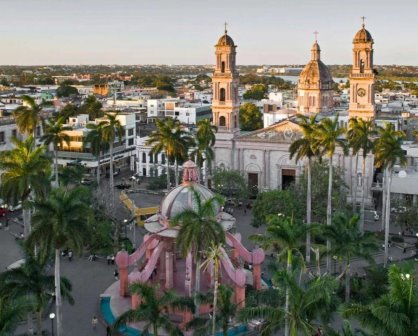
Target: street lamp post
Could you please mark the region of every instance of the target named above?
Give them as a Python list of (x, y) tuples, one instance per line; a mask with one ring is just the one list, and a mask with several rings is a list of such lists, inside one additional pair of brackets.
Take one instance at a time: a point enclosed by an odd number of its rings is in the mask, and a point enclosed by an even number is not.
[(54, 323), (55, 313), (51, 313), (50, 312), (49, 317), (51, 321), (51, 335), (54, 336)]

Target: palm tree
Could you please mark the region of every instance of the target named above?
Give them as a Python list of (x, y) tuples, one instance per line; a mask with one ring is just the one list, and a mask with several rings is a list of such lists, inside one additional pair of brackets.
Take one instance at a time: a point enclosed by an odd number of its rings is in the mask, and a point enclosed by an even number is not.
[[(212, 334), (215, 335), (214, 330), (222, 329), (223, 336), (228, 336), (228, 330), (231, 324), (231, 321), (236, 317), (237, 311), (237, 305), (233, 301), (233, 292), (232, 288), (220, 284), (217, 296), (217, 301), (219, 302), (217, 306), (217, 311), (214, 309), (212, 318), (197, 316), (186, 325), (186, 330), (193, 329), (193, 336), (205, 336), (208, 334), (208, 330), (212, 327)], [(209, 302), (214, 300), (214, 294), (210, 293), (205, 298), (205, 302)]]
[[(250, 236), (250, 239), (260, 244), (266, 250), (272, 250), (278, 253), (278, 258), (285, 256), (286, 258), (286, 272), (290, 275), (293, 265), (293, 254), (299, 255), (303, 261), (303, 256), (300, 250), (304, 244), (303, 242), (307, 232), (313, 230), (316, 226), (309, 225), (302, 223), (296, 223), (292, 218), (288, 218), (280, 214), (277, 216), (273, 216), (269, 217), (268, 222), (267, 229), (265, 234), (259, 234)], [(287, 288), (286, 293), (285, 308), (284, 310), (286, 315), (285, 322), (285, 336), (289, 336), (289, 314), (288, 316), (290, 297), (289, 299), (290, 292)]]
[(376, 166), (384, 169), (385, 179), (385, 187), (384, 187), (386, 199), (385, 206), (383, 210), (385, 214), (384, 218), (385, 222), (385, 257), (384, 264), (386, 268), (389, 252), (388, 246), (389, 236), (390, 210), (390, 191), (393, 167), (398, 161), (402, 165), (406, 163), (405, 152), (401, 147), (403, 139), (405, 135), (402, 131), (396, 131), (392, 123), (388, 123), (383, 127), (378, 127), (378, 136), (375, 141), (374, 150)]
[(200, 169), (201, 176), (203, 176), (202, 171), (204, 161), (206, 161), (206, 166), (208, 170), (204, 173), (205, 179), (205, 185), (208, 186), (208, 173), (212, 163), (214, 159), (214, 153), (213, 148), (216, 139), (215, 134), (217, 130), (217, 127), (211, 124), (209, 119), (203, 119), (197, 123), (196, 142), (196, 146), (192, 153), (195, 158), (196, 163)]
[(418, 293), (414, 266), (410, 264), (405, 266), (392, 265), (389, 269), (389, 283), (388, 292), (367, 305), (355, 304), (347, 305), (344, 310), (344, 317), (354, 317), (360, 322), (362, 326), (371, 331), (373, 335), (392, 336), (414, 336), (418, 334)]
[(10, 204), (16, 204), (20, 201), (23, 205), (24, 236), (27, 237), (31, 230), (31, 211), (29, 206), (25, 202), (30, 199), (32, 193), (36, 196), (40, 196), (45, 195), (50, 184), (48, 180), (50, 175), (50, 161), (45, 154), (45, 146), (35, 147), (35, 139), (30, 135), (26, 140), (21, 141), (15, 138), (12, 142), (15, 148), (11, 150), (0, 152), (0, 169), (2, 169), (0, 190), (2, 198)]
[(5, 336), (12, 336), (18, 324), (24, 319), (26, 314), (30, 312), (33, 308), (33, 304), (32, 301), (26, 298), (8, 299), (0, 298), (0, 335)]
[[(327, 209), (327, 225), (331, 225), (332, 217), (332, 200), (333, 166), (332, 161), (335, 151), (338, 146), (342, 148), (345, 155), (347, 153), (346, 144), (342, 137), (345, 132), (345, 128), (339, 126), (339, 120), (338, 115), (334, 118), (326, 118), (321, 120), (313, 135), (315, 139), (314, 148), (319, 150), (320, 153), (328, 155), (329, 165), (329, 177), (328, 186)], [(327, 271), (330, 272), (331, 268), (331, 256), (327, 255)], [(329, 241), (327, 241), (327, 250), (329, 251), (331, 247)]]
[(369, 153), (373, 151), (374, 144), (373, 139), (377, 134), (375, 125), (373, 120), (364, 120), (360, 118), (351, 118), (349, 122), (349, 128), (347, 131), (347, 136), (349, 144), (353, 151), (353, 154), (357, 155), (361, 150), (362, 156), (362, 193), (360, 217), (360, 229), (363, 233), (364, 229), (365, 201), (366, 185), (366, 159)]
[(63, 147), (64, 141), (68, 146), (70, 142), (70, 136), (64, 132), (72, 129), (70, 128), (72, 127), (64, 126), (64, 119), (62, 118), (55, 119), (57, 120), (51, 119), (47, 120), (44, 124), (44, 135), (40, 138), (45, 144), (47, 146), (51, 144), (53, 145), (54, 157), (54, 172), (56, 187), (60, 186), (59, 185), (58, 174), (58, 149)]
[(108, 146), (104, 143), (102, 131), (105, 122), (101, 122), (97, 124), (87, 124), (86, 128), (90, 130), (84, 140), (83, 146), (85, 147), (88, 145), (92, 154), (96, 156), (97, 160), (97, 169), (96, 174), (97, 184), (100, 185), (100, 159), (103, 151), (107, 149)]
[(203, 200), (201, 195), (191, 186), (192, 197), (195, 205), (194, 208), (187, 208), (181, 213), (175, 216), (172, 220), (172, 225), (179, 225), (180, 227), (176, 243), (182, 255), (185, 257), (192, 252), (196, 267), (195, 278), (195, 292), (194, 294), (197, 314), (199, 311), (197, 301), (197, 295), (200, 291), (200, 273), (202, 253), (207, 250), (213, 244), (220, 245), (225, 243), (225, 233), (223, 228), (216, 218), (217, 209), (223, 204), (223, 199), (219, 196), (215, 195), (207, 200)]
[(159, 334), (158, 329), (161, 328), (167, 332), (171, 336), (179, 336), (183, 334), (176, 324), (172, 322), (166, 312), (172, 309), (179, 309), (189, 311), (194, 311), (194, 306), (193, 301), (186, 297), (179, 297), (172, 291), (164, 291), (163, 293), (159, 294), (155, 288), (144, 283), (137, 282), (132, 284), (130, 287), (131, 292), (141, 297), (141, 302), (139, 306), (134, 309), (129, 310), (120, 315), (114, 323), (113, 328), (116, 330), (127, 323), (136, 322), (146, 322), (142, 330), (142, 335), (149, 335), (149, 330), (152, 329), (152, 336), (158, 336)]
[[(47, 303), (51, 298), (50, 293), (54, 291), (55, 286), (54, 281), (54, 277), (47, 274), (44, 263), (43, 263), (28, 254), (25, 257), (25, 263), (18, 268), (12, 269), (0, 274), (0, 297), (3, 298), (7, 297), (12, 299), (27, 298), (33, 298), (34, 306), (37, 317), (37, 327), (38, 333), (40, 336), (42, 329), (42, 313)], [(67, 279), (62, 277), (61, 280), (61, 285), (63, 296), (72, 304), (75, 302), (70, 294), (71, 290), (71, 284)]]
[[(284, 285), (257, 292), (254, 296), (247, 299), (248, 303), (246, 307), (239, 312), (239, 318), (244, 321), (248, 321), (256, 318), (260, 318), (264, 319), (260, 335), (263, 336), (269, 336), (279, 329), (283, 326), (283, 318), (289, 322), (289, 332), (291, 336), (299, 336), (297, 335), (311, 336), (316, 328), (316, 323), (327, 324), (332, 319), (332, 315), (336, 310), (338, 306), (338, 299), (336, 295), (338, 284), (335, 279), (327, 275), (310, 279), (300, 285), (291, 274), (285, 272), (278, 272), (273, 279), (276, 284), (283, 283)], [(285, 311), (282, 307), (284, 297), (290, 292), (290, 301), (288, 311)], [(286, 295), (284, 292), (281, 288), (286, 288)]]
[(62, 321), (62, 301), (60, 267), (60, 250), (65, 247), (69, 248), (76, 253), (81, 253), (88, 229), (87, 223), (90, 213), (90, 208), (88, 204), (88, 196), (84, 187), (77, 187), (72, 189), (66, 189), (58, 188), (53, 190), (46, 199), (35, 201), (35, 212), (33, 216), (34, 228), (28, 240), (28, 245), (32, 246), (36, 245), (40, 247), (40, 256), (46, 256), (54, 251), (55, 255), (55, 289), (56, 305), (57, 327), (57, 336), (63, 336)]
[[(307, 225), (311, 225), (311, 220), (312, 212), (311, 208), (312, 202), (312, 196), (311, 187), (312, 183), (311, 178), (312, 159), (319, 153), (313, 148), (314, 140), (313, 135), (317, 126), (317, 115), (314, 115), (309, 118), (305, 115), (297, 114), (298, 123), (301, 128), (303, 133), (303, 137), (293, 142), (289, 149), (291, 159), (295, 156), (296, 163), (303, 158), (307, 158), (307, 187), (306, 210), (306, 221)], [(308, 230), (306, 237), (306, 262), (310, 263), (311, 241), (310, 233)]]
[(17, 127), (20, 132), (28, 135), (32, 135), (36, 139), (36, 129), (39, 123), (40, 119), (40, 113), (44, 106), (51, 105), (44, 102), (38, 105), (32, 97), (26, 95), (22, 96), (22, 101), (25, 105), (19, 107), (12, 113), (15, 118)]
[(170, 188), (170, 172), (169, 174), (170, 161), (175, 160), (176, 164), (176, 185), (178, 182), (178, 174), (177, 159), (183, 156), (183, 157), (187, 155), (187, 143), (191, 141), (187, 136), (187, 141), (183, 141), (187, 134), (185, 131), (181, 129), (181, 124), (177, 120), (170, 118), (163, 120), (156, 120), (157, 130), (151, 133), (146, 143), (148, 145), (152, 145), (151, 154), (156, 154), (164, 152), (166, 156), (167, 189), (168, 191)]
[(111, 208), (113, 211), (114, 203), (114, 187), (113, 164), (113, 149), (114, 143), (117, 137), (120, 142), (124, 133), (124, 129), (118, 117), (119, 113), (118, 112), (114, 113), (105, 113), (106, 120), (101, 124), (102, 138), (104, 142), (109, 146), (110, 166), (109, 173), (109, 184), (111, 196)]
[(324, 232), (325, 237), (331, 241), (331, 249), (329, 252), (332, 256), (336, 256), (345, 261), (345, 299), (348, 303), (350, 296), (350, 277), (351, 259), (356, 256), (362, 257), (372, 262), (373, 260), (371, 253), (378, 248), (378, 244), (373, 233), (369, 232), (362, 232), (358, 226), (359, 218), (356, 214), (349, 218), (343, 213), (340, 213), (333, 217), (333, 225), (325, 227)]
[(206, 269), (212, 264), (213, 269), (213, 273), (212, 275), (214, 283), (213, 304), (212, 332), (213, 336), (215, 336), (216, 330), (216, 325), (217, 303), (218, 296), (219, 276), (219, 272), (221, 267), (221, 263), (223, 254), (223, 248), (219, 245), (212, 245), (206, 253), (206, 260), (202, 263), (201, 267)]

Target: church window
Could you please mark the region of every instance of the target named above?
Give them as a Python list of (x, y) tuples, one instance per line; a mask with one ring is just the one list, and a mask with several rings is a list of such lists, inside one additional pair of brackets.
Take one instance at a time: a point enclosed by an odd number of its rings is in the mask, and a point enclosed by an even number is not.
[(146, 153), (142, 153), (142, 163), (146, 163)]
[(152, 163), (153, 163), (153, 158), (154, 158), (152, 153), (149, 153), (149, 162)]
[(224, 116), (221, 116), (219, 119), (219, 126), (226, 126), (226, 120)]
[(224, 73), (225, 71), (225, 63), (223, 60), (221, 63), (221, 72)]
[(364, 68), (365, 64), (363, 59), (361, 59), (360, 62), (360, 73), (364, 73)]
[(220, 101), (223, 101), (224, 102), (226, 97), (224, 96), (226, 96), (225, 93), (225, 88), (221, 88), (220, 91)]

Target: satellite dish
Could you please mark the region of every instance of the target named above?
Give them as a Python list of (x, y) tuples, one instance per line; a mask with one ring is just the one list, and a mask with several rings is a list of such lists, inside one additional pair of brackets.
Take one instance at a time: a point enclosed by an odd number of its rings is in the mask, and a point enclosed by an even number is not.
[(400, 172), (399, 170), (398, 177), (403, 178), (407, 177), (407, 172), (405, 170), (401, 170)]

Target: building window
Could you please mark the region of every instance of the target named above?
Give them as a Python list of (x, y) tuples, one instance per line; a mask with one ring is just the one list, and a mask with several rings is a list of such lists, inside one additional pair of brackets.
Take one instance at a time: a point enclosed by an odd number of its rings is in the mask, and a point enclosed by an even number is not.
[(220, 91), (220, 101), (224, 102), (225, 100), (225, 88), (221, 88)]
[(132, 136), (134, 133), (134, 129), (132, 128), (130, 129), (128, 129), (128, 136)]
[(223, 60), (221, 63), (221, 72), (224, 73), (225, 71), (225, 63)]
[(128, 142), (128, 146), (133, 146), (134, 144), (134, 139), (129, 139)]
[(165, 161), (166, 156), (165, 158), (165, 154), (162, 154), (161, 159), (161, 163), (163, 164), (167, 163)]
[(146, 163), (146, 153), (142, 153), (142, 163)]
[(5, 143), (5, 132), (3, 131), (1, 132), (0, 133), (0, 143), (3, 143), (1, 144)]
[(360, 73), (364, 73), (364, 68), (365, 64), (363, 59), (361, 59), (360, 62)]
[(151, 153), (149, 153), (149, 162), (152, 163), (153, 163), (153, 154)]
[(17, 129), (13, 129), (12, 132), (12, 137), (17, 137)]
[(176, 111), (175, 114), (175, 116), (179, 116), (179, 112)]
[(226, 126), (226, 120), (224, 116), (221, 116), (219, 119), (219, 126)]
[(37, 137), (41, 136), (41, 128), (42, 127), (38, 126), (36, 128), (36, 135)]

